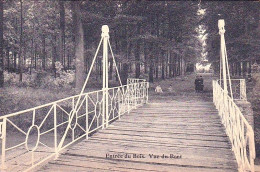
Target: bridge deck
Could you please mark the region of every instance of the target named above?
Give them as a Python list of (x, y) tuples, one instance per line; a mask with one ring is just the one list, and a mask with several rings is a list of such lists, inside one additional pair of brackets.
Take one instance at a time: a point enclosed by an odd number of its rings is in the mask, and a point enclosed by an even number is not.
[[(71, 147), (56, 160), (48, 163), (47, 165), (40, 169), (40, 171), (140, 171), (196, 171), (200, 172), (207, 171), (237, 171), (237, 165), (229, 142), (213, 104), (212, 102), (194, 101), (179, 102), (177, 101), (169, 101), (161, 103), (150, 103), (125, 115), (119, 120), (110, 125), (107, 129), (101, 130), (87, 140), (85, 140)], [(112, 158), (110, 156), (119, 156)]]

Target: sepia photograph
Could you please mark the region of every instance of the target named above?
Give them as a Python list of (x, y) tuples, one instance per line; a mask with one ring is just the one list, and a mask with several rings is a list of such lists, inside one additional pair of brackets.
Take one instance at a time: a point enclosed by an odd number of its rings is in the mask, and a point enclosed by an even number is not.
[(260, 172), (260, 1), (240, 0), (171, 0), (167, 1), (159, 0), (0, 0), (0, 172)]

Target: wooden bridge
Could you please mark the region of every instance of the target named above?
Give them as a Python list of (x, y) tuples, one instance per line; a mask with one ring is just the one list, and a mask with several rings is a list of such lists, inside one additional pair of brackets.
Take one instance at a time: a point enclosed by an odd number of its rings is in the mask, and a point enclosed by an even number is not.
[[(148, 97), (149, 83), (142, 79), (133, 79), (129, 78), (126, 85), (122, 85), (117, 68), (116, 69), (121, 86), (108, 88), (108, 49), (110, 49), (114, 62), (115, 60), (109, 40), (108, 26), (102, 26), (102, 36), (85, 82), (80, 94), (39, 106), (10, 114), (0, 117), (1, 159), (1, 171), (29, 171), (33, 170), (46, 171), (138, 171), (226, 171), (254, 171), (255, 148), (254, 141), (254, 131), (234, 101), (237, 97), (241, 100), (246, 101), (245, 79), (238, 80), (238, 97), (232, 90), (233, 84), (228, 72), (228, 67), (224, 36), (224, 21), (220, 20), (219, 25), (221, 40), (221, 61), (223, 72), (220, 76), (220, 80), (212, 81), (213, 91), (213, 101), (196, 101), (179, 99), (174, 101), (170, 100), (164, 100), (148, 103)], [(103, 42), (103, 89), (91, 92), (84, 92), (102, 42)], [(43, 166), (46, 161), (50, 163)], [(57, 160), (50, 161), (53, 157)], [(231, 90), (228, 92), (228, 85)]]
[(232, 148), (224, 129), (217, 111), (212, 102), (198, 101), (189, 101), (177, 100), (158, 103), (150, 103), (143, 106), (122, 117), (121, 119), (113, 123), (107, 128), (98, 132), (91, 137), (71, 147), (66, 151), (61, 154), (57, 160), (50, 162), (44, 167), (38, 171), (65, 171), (69, 172), (74, 171), (142, 171), (195, 171), (199, 172), (208, 171), (237, 171), (237, 165), (234, 154), (231, 149)]

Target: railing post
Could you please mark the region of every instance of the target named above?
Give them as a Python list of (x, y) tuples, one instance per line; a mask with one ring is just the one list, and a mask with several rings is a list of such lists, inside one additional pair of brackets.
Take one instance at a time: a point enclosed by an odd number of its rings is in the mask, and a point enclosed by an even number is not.
[(240, 79), (240, 98), (241, 100), (245, 100), (246, 101), (247, 100), (246, 93), (246, 88), (245, 79)]
[[(57, 105), (55, 102), (53, 106), (54, 116), (54, 144), (55, 152), (56, 156), (55, 154), (55, 159), (57, 159), (59, 155), (59, 152), (57, 144)], [(74, 105), (74, 97), (73, 99), (73, 107)]]
[(135, 83), (134, 86), (134, 95), (135, 99), (134, 97), (134, 104), (136, 110), (137, 107), (137, 84), (139, 83)]
[(89, 126), (88, 123), (89, 125), (88, 120), (89, 115), (88, 112), (88, 94), (86, 94), (85, 100), (85, 104), (86, 112), (85, 110), (86, 114), (86, 139), (88, 139), (89, 130)]
[[(116, 103), (115, 92), (115, 88), (113, 88), (113, 97), (112, 95), (113, 99), (111, 99), (111, 107), (113, 114), (113, 119), (115, 115), (114, 109), (116, 108)], [(113, 107), (114, 104), (115, 107)], [(113, 101), (114, 101), (114, 102), (113, 103)]]
[(144, 89), (146, 89), (145, 93), (146, 91), (145, 95), (146, 93), (146, 103), (148, 103), (149, 97), (148, 91), (149, 87), (149, 82), (146, 82), (146, 88)]
[(118, 89), (118, 117), (120, 121), (121, 115), (120, 102), (120, 98), (121, 94), (120, 87)]
[(3, 118), (3, 120), (1, 128), (0, 127), (1, 133), (2, 145), (2, 149), (1, 164), (1, 169), (3, 170), (7, 169), (5, 162), (6, 148), (6, 118)]
[(126, 93), (127, 97), (126, 95), (127, 99), (127, 111), (129, 115), (130, 109), (130, 88), (128, 84), (127, 86), (127, 95)]
[(249, 159), (250, 158), (249, 162), (251, 167), (251, 171), (253, 172), (255, 171), (254, 168), (254, 160), (256, 156), (255, 151), (255, 145), (254, 136), (254, 132), (252, 128), (250, 128), (248, 135), (250, 136), (248, 136), (249, 138), (249, 151), (250, 155)]

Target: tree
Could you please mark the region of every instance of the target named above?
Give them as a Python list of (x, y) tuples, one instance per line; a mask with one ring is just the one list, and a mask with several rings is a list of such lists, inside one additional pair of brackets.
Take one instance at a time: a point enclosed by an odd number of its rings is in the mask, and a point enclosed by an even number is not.
[(3, 32), (3, 0), (0, 0), (0, 87), (3, 87), (4, 83), (4, 73), (3, 75), (4, 70), (4, 66), (3, 59), (4, 59), (3, 52), (4, 45)]
[[(208, 55), (208, 60), (214, 64), (214, 68), (218, 70), (217, 64), (219, 64), (219, 38), (217, 22), (220, 18), (225, 20), (225, 36), (228, 56), (230, 65), (232, 70), (230, 74), (236, 74), (240, 75), (246, 73), (241, 70), (243, 65), (249, 64), (256, 61), (260, 61), (259, 56), (260, 51), (259, 44), (259, 10), (260, 6), (259, 2), (245, 2), (241, 1), (233, 2), (227, 2), (221, 3), (216, 1), (214, 2), (203, 2), (201, 9), (206, 9), (206, 12), (201, 22), (205, 27), (206, 42), (206, 51)], [(250, 72), (250, 67), (247, 71)]]
[(19, 81), (22, 82), (23, 66), (23, 0), (20, 0), (20, 21), (21, 19), (20, 24), (20, 40), (19, 55)]
[(75, 25), (76, 23), (74, 32), (75, 36), (75, 59), (76, 73), (76, 77), (75, 86), (77, 90), (80, 90), (82, 88), (84, 81), (84, 72), (85, 74), (84, 67), (84, 38), (83, 28), (82, 24), (80, 12), (80, 2), (78, 1), (73, 1), (72, 4), (72, 10), (75, 16), (74, 20)]
[(64, 67), (65, 65), (65, 11), (64, 2), (63, 0), (59, 0), (60, 16), (60, 60), (62, 63)]

